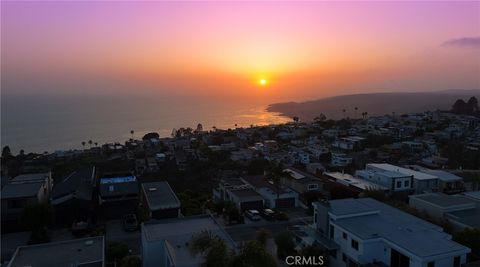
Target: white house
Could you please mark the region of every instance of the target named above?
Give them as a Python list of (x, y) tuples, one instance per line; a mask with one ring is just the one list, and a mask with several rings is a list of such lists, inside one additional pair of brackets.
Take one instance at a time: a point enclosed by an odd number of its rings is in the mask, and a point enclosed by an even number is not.
[(341, 153), (332, 153), (331, 158), (331, 165), (335, 166), (336, 167), (345, 167), (353, 163), (353, 158), (346, 155), (347, 154)]
[(341, 199), (328, 202), (314, 202), (314, 222), (313, 226), (318, 234), (337, 244), (337, 249), (331, 249), (329, 255), (329, 266), (365, 266), (369, 264), (376, 266), (405, 267), (459, 267), (466, 262), (466, 256), (470, 249), (451, 240), (451, 236), (443, 232), (441, 227), (437, 226), (370, 198), (362, 198), (358, 199)]
[(236, 243), (230, 237), (227, 232), (223, 230), (218, 222), (208, 215), (194, 216), (176, 219), (171, 219), (154, 221), (150, 221), (142, 224), (141, 231), (142, 257), (143, 267), (185, 267), (200, 266), (203, 261), (202, 255), (192, 255), (189, 245), (193, 236), (203, 231), (207, 231), (216, 236), (224, 240), (229, 249), (236, 249)]
[[(439, 189), (439, 180), (437, 176), (405, 168), (385, 163), (378, 164), (374, 163), (370, 163), (372, 164), (367, 164), (365, 169), (367, 172), (382, 173), (398, 173), (404, 176), (405, 178), (409, 176), (413, 178), (410, 186), (416, 194), (427, 192), (436, 191)], [(403, 180), (404, 187), (406, 187), (405, 183), (406, 179)], [(396, 183), (399, 181), (395, 181)]]

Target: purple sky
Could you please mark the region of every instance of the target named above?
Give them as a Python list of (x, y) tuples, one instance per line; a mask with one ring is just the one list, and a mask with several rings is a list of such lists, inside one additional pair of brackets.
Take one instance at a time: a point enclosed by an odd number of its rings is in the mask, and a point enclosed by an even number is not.
[[(96, 2), (8, 2), (2, 1), (2, 50), (2, 92), (14, 94), (35, 93), (78, 94), (93, 93), (175, 93), (193, 95), (239, 95), (277, 98), (314, 98), (339, 94), (380, 91), (416, 91), (454, 89), (480, 89), (480, 2), (419, 2), (181, 2), (118, 2), (114, 1)], [(258, 79), (268, 79), (268, 85), (263, 87), (258, 85)]]

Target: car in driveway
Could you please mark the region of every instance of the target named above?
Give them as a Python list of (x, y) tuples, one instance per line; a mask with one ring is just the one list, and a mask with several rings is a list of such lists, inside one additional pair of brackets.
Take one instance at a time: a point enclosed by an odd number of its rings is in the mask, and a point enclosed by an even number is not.
[(134, 231), (138, 229), (138, 222), (137, 218), (135, 214), (126, 214), (123, 219), (123, 223), (125, 231)]
[(261, 220), (260, 214), (258, 210), (248, 210), (245, 212), (245, 216), (250, 219), (250, 220), (255, 221)]
[(276, 212), (270, 209), (262, 209), (260, 212), (261, 216), (265, 219), (269, 221), (271, 221), (275, 220), (276, 213), (274, 213)]

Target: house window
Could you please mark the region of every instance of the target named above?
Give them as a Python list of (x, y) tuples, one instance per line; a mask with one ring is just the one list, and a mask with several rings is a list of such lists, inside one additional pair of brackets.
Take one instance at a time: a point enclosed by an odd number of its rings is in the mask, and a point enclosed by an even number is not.
[(408, 181), (404, 181), (404, 187), (408, 187), (407, 188), (411, 185), (410, 184), (409, 182), (411, 181), (406, 180)]
[(397, 181), (396, 184), (396, 188), (400, 188), (402, 183), (400, 182), (402, 181)]
[(359, 244), (358, 241), (357, 241), (353, 239), (351, 241), (351, 247), (356, 250), (360, 249), (359, 248)]
[(318, 185), (316, 184), (309, 184), (308, 186), (308, 190), (314, 190), (318, 189)]
[(347, 257), (346, 254), (342, 253), (342, 261), (345, 262), (347, 261)]
[(460, 263), (461, 259), (460, 256), (456, 256), (455, 258), (454, 256), (454, 260), (453, 267), (460, 267)]
[(333, 239), (334, 237), (334, 229), (333, 225), (330, 225), (330, 239)]
[(346, 234), (344, 231), (342, 235), (343, 239), (347, 240), (348, 239), (347, 232)]
[(427, 267), (435, 267), (435, 262), (433, 261), (429, 262), (428, 261)]

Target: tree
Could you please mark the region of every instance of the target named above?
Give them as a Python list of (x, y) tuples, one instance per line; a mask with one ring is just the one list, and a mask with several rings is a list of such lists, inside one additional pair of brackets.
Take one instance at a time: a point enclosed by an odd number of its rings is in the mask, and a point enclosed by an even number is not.
[(248, 241), (241, 249), (238, 255), (231, 260), (230, 266), (235, 267), (275, 267), (277, 266), (274, 258), (268, 253), (263, 245), (256, 241)]
[(367, 113), (369, 112), (362, 112), (362, 116), (364, 120), (367, 116), (369, 114)]
[(258, 243), (265, 247), (266, 245), (267, 240), (270, 234), (269, 233), (266, 229), (262, 228), (263, 229), (258, 230), (256, 234), (256, 239)]
[(203, 130), (203, 126), (200, 122), (199, 124), (198, 122), (197, 127), (195, 131), (198, 133), (202, 132)]
[(157, 139), (160, 137), (158, 133), (154, 132), (151, 132), (146, 134), (142, 137), (142, 141), (143, 140)]
[(473, 261), (480, 260), (480, 229), (472, 229), (466, 228), (466, 229), (454, 235), (454, 240), (459, 243), (470, 248), (472, 250), (470, 254), (468, 255), (469, 261)]
[(121, 260), (120, 267), (142, 267), (141, 260), (138, 256), (126, 256)]
[(83, 147), (84, 150), (85, 148), (86, 142), (84, 141), (81, 142), (81, 143)]
[(131, 137), (132, 141), (134, 138), (134, 130), (132, 130), (130, 131)]
[(190, 248), (190, 252), (194, 255), (200, 254), (204, 256), (204, 261), (202, 266), (209, 267), (224, 266), (228, 266), (229, 256), (229, 252), (227, 247), (224, 241), (219, 237), (213, 234), (209, 231), (202, 231), (197, 233), (192, 236)]
[(278, 200), (280, 195), (281, 183), (281, 179), (284, 178), (290, 177), (290, 174), (284, 171), (283, 165), (281, 163), (277, 163), (272, 161), (267, 167), (266, 172), (266, 179), (272, 182), (276, 189), (277, 199)]
[(2, 158), (7, 158), (11, 157), (11, 151), (9, 147), (10, 146), (4, 146), (2, 150)]
[(467, 103), (469, 111), (472, 113), (478, 111), (479, 107), (478, 106), (478, 101), (476, 97), (472, 96), (468, 101)]
[(294, 255), (296, 253), (295, 248), (295, 246), (292, 235), (288, 232), (286, 231), (275, 236), (275, 242), (277, 246), (277, 254), (278, 258), (283, 259), (290, 255)]
[(297, 124), (299, 121), (299, 117), (298, 116), (294, 116), (293, 119), (293, 121)]
[(343, 117), (345, 120), (346, 116), (346, 109), (342, 109)]
[(115, 241), (109, 241), (108, 243), (107, 241), (106, 252), (106, 258), (108, 262), (114, 262), (118, 260), (122, 260), (123, 258), (127, 256), (129, 251), (128, 246), (125, 242)]
[(354, 117), (355, 116), (356, 119), (357, 115), (358, 107), (354, 107), (355, 113)]
[(96, 142), (94, 144), (96, 148), (98, 146), (98, 142)]
[(88, 143), (90, 147), (90, 149), (91, 149), (93, 142), (92, 140), (89, 140)]
[(48, 242), (49, 238), (47, 232), (47, 228), (53, 221), (53, 211), (50, 205), (46, 203), (38, 203), (40, 204), (29, 205), (24, 208), (20, 217), (20, 223), (25, 227), (32, 232), (31, 242), (35, 243), (39, 243)]
[(320, 113), (320, 115), (314, 118), (314, 121), (317, 122), (322, 122), (326, 120), (328, 118), (322, 113)]

